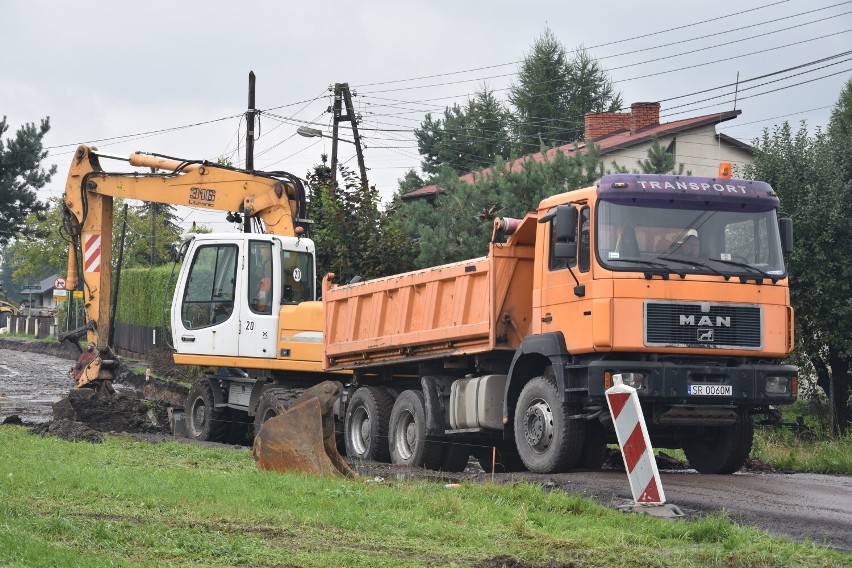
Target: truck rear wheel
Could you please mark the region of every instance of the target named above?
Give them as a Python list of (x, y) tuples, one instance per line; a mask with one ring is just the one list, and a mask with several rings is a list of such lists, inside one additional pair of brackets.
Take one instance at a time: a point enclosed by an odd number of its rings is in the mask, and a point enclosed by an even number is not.
[(555, 380), (550, 377), (541, 376), (533, 379), (524, 386), (517, 403), (514, 424), (515, 440), (520, 458), (530, 471), (538, 473), (557, 473), (566, 471), (576, 466), (582, 452), (584, 443), (585, 424), (584, 420), (568, 420), (569, 416), (579, 413), (579, 405), (571, 402), (560, 403)]
[(436, 469), (440, 467), (442, 457), (440, 444), (427, 440), (424, 396), (421, 391), (407, 390), (399, 395), (393, 406), (390, 418), (389, 431), (390, 435), (389, 446), (391, 462), (395, 464)]
[(471, 446), (466, 444), (452, 443), (444, 443), (442, 449), (442, 454), (440, 470), (446, 472), (461, 472), (466, 469), (470, 459), (471, 451)]
[(185, 408), (187, 437), (201, 441), (224, 442), (228, 440), (231, 423), (229, 409), (225, 408), (215, 409), (213, 390), (209, 380), (201, 379), (193, 384), (189, 391)]
[(493, 468), (494, 473), (507, 473), (525, 471), (525, 466), (512, 442), (508, 441), (504, 441), (500, 446), (496, 447), (496, 452), (494, 446), (480, 446), (476, 447), (473, 453), (474, 456), (485, 473), (491, 473)]
[(735, 423), (729, 426), (699, 428), (694, 438), (683, 445), (684, 452), (691, 466), (701, 474), (731, 474), (739, 470), (748, 458), (752, 447), (754, 427), (752, 417), (746, 413), (741, 411)]
[(344, 423), (344, 435), (346, 455), (352, 458), (385, 462), (389, 461), (389, 453), (388, 434), (390, 417), (394, 402), (390, 394), (383, 388), (371, 386), (362, 386), (355, 391), (348, 405)]

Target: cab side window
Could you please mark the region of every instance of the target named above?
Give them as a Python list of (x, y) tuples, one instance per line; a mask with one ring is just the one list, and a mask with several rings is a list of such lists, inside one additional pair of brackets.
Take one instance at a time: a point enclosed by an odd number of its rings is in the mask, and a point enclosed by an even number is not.
[(238, 250), (235, 245), (209, 245), (198, 248), (193, 259), (181, 306), (181, 319), (186, 329), (198, 329), (214, 325), (228, 320), (234, 312), (235, 285)]
[(306, 301), (314, 301), (314, 281), (313, 256), (308, 253), (293, 251), (281, 250), (281, 259), (282, 291), (281, 292), (282, 304), (296, 304)]
[(268, 315), (272, 313), (273, 287), (272, 256), (272, 243), (266, 242), (251, 241), (249, 248), (249, 286), (247, 291), (249, 295), (249, 306), (253, 313)]
[(580, 272), (588, 272), (590, 269), (591, 249), (590, 244), (590, 207), (583, 207), (580, 212), (579, 218), (580, 230), (578, 245), (578, 250), (579, 268)]

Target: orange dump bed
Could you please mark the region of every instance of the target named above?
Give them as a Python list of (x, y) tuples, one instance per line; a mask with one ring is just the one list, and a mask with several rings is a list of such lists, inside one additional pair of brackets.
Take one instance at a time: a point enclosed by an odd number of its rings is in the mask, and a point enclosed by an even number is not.
[(348, 285), (332, 286), (328, 281), (324, 282), (325, 364), (328, 369), (350, 368), (478, 353), (494, 350), (515, 350), (530, 326), (533, 276), (533, 246), (493, 245), (488, 257)]

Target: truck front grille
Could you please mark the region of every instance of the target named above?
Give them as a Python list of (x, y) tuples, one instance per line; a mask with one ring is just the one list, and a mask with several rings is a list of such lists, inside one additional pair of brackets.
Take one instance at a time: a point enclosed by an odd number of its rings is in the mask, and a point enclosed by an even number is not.
[(762, 334), (763, 320), (761, 307), (750, 305), (664, 302), (646, 301), (645, 306), (645, 346), (668, 346), (757, 350), (762, 347)]

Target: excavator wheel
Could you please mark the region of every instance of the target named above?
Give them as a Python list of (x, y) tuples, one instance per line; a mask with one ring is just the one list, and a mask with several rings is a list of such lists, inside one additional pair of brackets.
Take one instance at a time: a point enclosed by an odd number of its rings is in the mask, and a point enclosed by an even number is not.
[(187, 437), (202, 441), (223, 442), (228, 441), (231, 423), (229, 408), (215, 408), (212, 386), (208, 379), (201, 379), (193, 384), (188, 394), (185, 408)]
[(308, 389), (285, 411), (265, 421), (256, 436), (252, 450), (252, 454), (259, 469), (281, 472), (302, 472), (315, 474), (354, 477), (354, 473), (339, 454), (336, 446), (333, 408), (334, 403), (343, 391), (343, 385), (337, 381), (326, 381)]
[(255, 435), (260, 432), (263, 425), (269, 420), (284, 412), (293, 405), (298, 398), (305, 392), (305, 389), (281, 388), (269, 388), (263, 393), (259, 399), (255, 414), (254, 429)]

